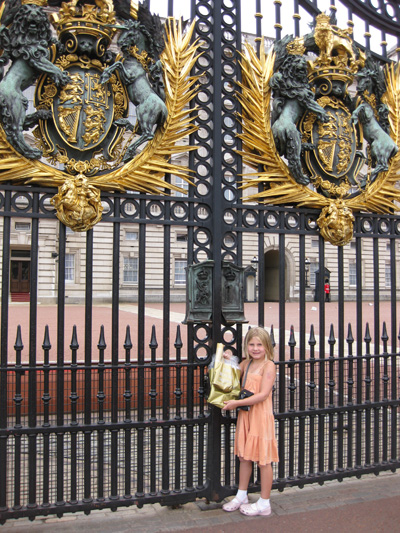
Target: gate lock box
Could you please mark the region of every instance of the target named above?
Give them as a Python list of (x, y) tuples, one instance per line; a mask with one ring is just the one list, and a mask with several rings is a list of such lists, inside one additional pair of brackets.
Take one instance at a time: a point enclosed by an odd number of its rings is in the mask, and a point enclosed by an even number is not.
[[(186, 268), (187, 274), (187, 280), (186, 315), (183, 323), (212, 323), (213, 296), (213, 273), (214, 261), (209, 260), (196, 264), (190, 265)], [(244, 268), (231, 263), (222, 261), (221, 297), (222, 306), (221, 310), (223, 322), (226, 324), (247, 323), (244, 313)]]
[(203, 262), (187, 266), (186, 269), (187, 274), (186, 278), (186, 315), (183, 323), (206, 323), (211, 322), (213, 298), (213, 284), (212, 282), (214, 261), (208, 260)]

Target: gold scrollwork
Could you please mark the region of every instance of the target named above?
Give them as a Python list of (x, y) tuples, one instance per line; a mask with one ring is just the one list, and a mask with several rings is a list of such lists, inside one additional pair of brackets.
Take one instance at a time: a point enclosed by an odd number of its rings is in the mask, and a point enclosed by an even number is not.
[(114, 99), (114, 115), (115, 119), (123, 118), (123, 114), (126, 107), (126, 99), (124, 87), (120, 81), (115, 74), (112, 74), (110, 81), (113, 93)]
[(144, 50), (139, 54), (137, 46), (132, 46), (129, 50), (130, 55), (136, 58), (140, 63), (146, 72), (149, 72), (149, 66), (153, 61), (151, 57), (149, 57), (148, 52)]

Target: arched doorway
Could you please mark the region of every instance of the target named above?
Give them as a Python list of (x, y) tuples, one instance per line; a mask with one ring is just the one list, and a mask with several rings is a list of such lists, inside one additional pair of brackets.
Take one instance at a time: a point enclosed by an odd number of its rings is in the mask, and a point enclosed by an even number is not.
[[(264, 287), (265, 301), (279, 301), (279, 250), (269, 250), (264, 255), (264, 265), (265, 283)], [(285, 299), (288, 300), (290, 289), (288, 281), (288, 276), (287, 261), (285, 256)]]

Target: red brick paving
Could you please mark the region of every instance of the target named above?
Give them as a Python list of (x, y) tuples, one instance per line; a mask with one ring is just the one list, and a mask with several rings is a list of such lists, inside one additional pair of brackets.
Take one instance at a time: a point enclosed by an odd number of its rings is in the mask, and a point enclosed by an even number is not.
[[(19, 303), (9, 305), (9, 361), (15, 362), (14, 344), (16, 337), (17, 325), (21, 325), (22, 337), (24, 348), (22, 354), (23, 362), (27, 362), (29, 357), (29, 303)], [(43, 361), (43, 352), (42, 348), (45, 326), (49, 326), (51, 348), (50, 355), (51, 362), (56, 360), (57, 330), (57, 306), (37, 306), (37, 361)], [(78, 360), (84, 360), (85, 328), (85, 307), (81, 305), (65, 305), (65, 360), (69, 359), (73, 325), (77, 325), (77, 334), (80, 347), (78, 351)], [(97, 347), (100, 331), (100, 325), (104, 326), (106, 344), (105, 359), (111, 359), (112, 341), (111, 337), (112, 323), (111, 306), (103, 305), (95, 305), (92, 310), (92, 353), (93, 360), (97, 360)], [(124, 304), (119, 313), (119, 357), (122, 361), (125, 356), (123, 346), (125, 338), (126, 326), (130, 326), (132, 344), (132, 361), (137, 359), (138, 321), (138, 314), (129, 310), (135, 310), (137, 306)], [(146, 357), (151, 356), (148, 347), (150, 342), (152, 325), (155, 325), (157, 339), (159, 346), (157, 353), (161, 358), (163, 339), (163, 319), (152, 316), (156, 312), (162, 317), (162, 303), (148, 303), (146, 307), (145, 348)], [(172, 303), (170, 309), (172, 314), (169, 330), (169, 353), (173, 356), (177, 327), (185, 314), (185, 303)], [(268, 330), (273, 324), (276, 342), (279, 342), (279, 304), (274, 302), (265, 302), (265, 324)], [(285, 330), (289, 330), (292, 324), (295, 332), (299, 332), (300, 308), (296, 301), (285, 304)], [(306, 329), (306, 340), (312, 323), (317, 336), (319, 333), (319, 303), (307, 302), (305, 311)], [(325, 336), (329, 335), (330, 325), (333, 324), (335, 337), (338, 333), (338, 302), (325, 303)], [(392, 312), (390, 302), (380, 302), (379, 311), (378, 338), (382, 333), (382, 324), (386, 321), (387, 333), (391, 335)], [(348, 322), (352, 324), (353, 337), (356, 337), (356, 302), (346, 302), (344, 315), (345, 335), (347, 336)], [(371, 335), (374, 338), (374, 306), (369, 302), (364, 302), (362, 308), (363, 335), (368, 321)], [(258, 303), (245, 304), (245, 315), (251, 325), (258, 325)], [(181, 324), (181, 334), (184, 346), (182, 352), (183, 357), (186, 352), (186, 327)], [(397, 319), (400, 315), (400, 301), (397, 306)], [(297, 334), (296, 341), (300, 342)], [(248, 328), (245, 324), (244, 331)]]

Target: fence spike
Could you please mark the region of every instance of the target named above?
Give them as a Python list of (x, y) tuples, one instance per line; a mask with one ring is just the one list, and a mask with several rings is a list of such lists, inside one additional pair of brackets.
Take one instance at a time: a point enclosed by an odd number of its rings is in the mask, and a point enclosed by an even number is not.
[(73, 328), (72, 337), (70, 345), (71, 350), (75, 350), (79, 349), (79, 345), (77, 337), (77, 332), (76, 325), (74, 325)]
[(270, 337), (273, 348), (275, 348), (276, 344), (274, 336), (274, 332), (273, 325), (271, 325), (270, 333)]
[(386, 322), (384, 320), (383, 324), (383, 328), (381, 340), (384, 342), (387, 342), (389, 339), (386, 326)]
[(352, 344), (354, 342), (354, 338), (353, 338), (351, 325), (352, 324), (348, 323), (348, 331), (347, 338), (346, 340), (348, 344)]
[(128, 324), (126, 327), (126, 335), (124, 344), (124, 348), (127, 350), (128, 350), (132, 349), (133, 345), (131, 339), (130, 331), (130, 327)]
[(330, 334), (328, 340), (328, 344), (333, 345), (337, 342), (336, 341), (334, 333), (334, 327), (332, 323), (330, 329)]
[(174, 345), (176, 349), (180, 349), (183, 347), (183, 343), (181, 337), (180, 325), (177, 326), (176, 339)]
[(149, 345), (149, 346), (151, 349), (155, 349), (158, 347), (158, 343), (156, 337), (156, 332), (155, 325), (153, 325), (152, 328), (152, 332), (151, 339)]
[(309, 345), (314, 346), (316, 345), (316, 340), (315, 338), (314, 327), (312, 323), (310, 329), (310, 333), (309, 342), (308, 340)]
[(288, 343), (288, 345), (292, 347), (296, 346), (296, 342), (294, 332), (294, 327), (295, 326), (291, 325), (290, 330), (290, 337)]
[(366, 329), (365, 333), (364, 340), (366, 343), (370, 343), (371, 341), (371, 339), (369, 327), (369, 323), (367, 321), (366, 325)]
[(49, 328), (47, 324), (45, 327), (44, 337), (42, 347), (43, 350), (49, 350), (51, 349), (51, 345), (49, 335)]
[(104, 350), (106, 349), (106, 345), (104, 333), (104, 325), (101, 325), (100, 332), (100, 334), (98, 344), (97, 346), (99, 350)]
[(16, 340), (14, 345), (14, 349), (17, 351), (21, 351), (24, 347), (22, 340), (21, 330), (21, 326), (19, 324), (17, 327)]

